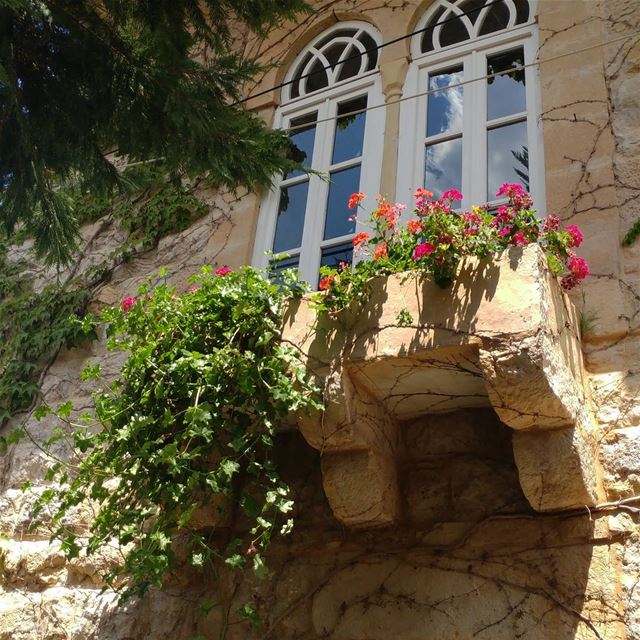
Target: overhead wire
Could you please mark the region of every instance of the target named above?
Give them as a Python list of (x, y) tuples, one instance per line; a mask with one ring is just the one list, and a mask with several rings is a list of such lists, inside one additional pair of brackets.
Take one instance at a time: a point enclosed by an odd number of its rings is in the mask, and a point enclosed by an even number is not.
[(343, 65), (350, 61), (358, 59), (374, 50), (377, 51), (407, 39), (424, 32), (435, 29), (435, 27), (449, 23), (459, 19), (463, 16), (468, 16), (475, 13), (478, 13), (487, 7), (504, 2), (504, 0), (492, 0), (479, 7), (477, 7), (466, 12), (462, 12), (451, 17), (382, 43), (374, 47), (366, 48), (364, 52), (360, 51), (335, 64), (329, 64), (318, 68), (308, 73), (265, 89), (234, 102), (232, 106), (236, 106), (247, 102), (255, 98), (260, 97), (278, 89), (285, 87), (333, 68), (339, 64)]
[(311, 123), (296, 125), (282, 129), (286, 132), (294, 132), (301, 129), (307, 129), (312, 125), (316, 125), (322, 123), (350, 117), (392, 105), (461, 87), (473, 83), (491, 79), (558, 60), (571, 55), (575, 55), (630, 39), (634, 37), (640, 37), (640, 31), (607, 41), (562, 53), (551, 57), (520, 65), (514, 66), (506, 70), (469, 79), (441, 87), (438, 87), (414, 94), (349, 112), (316, 120)]

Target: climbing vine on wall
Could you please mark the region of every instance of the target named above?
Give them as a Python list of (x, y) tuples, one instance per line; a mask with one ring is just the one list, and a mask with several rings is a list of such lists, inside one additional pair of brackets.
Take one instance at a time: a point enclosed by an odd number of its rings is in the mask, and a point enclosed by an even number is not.
[[(93, 289), (109, 278), (114, 268), (121, 262), (155, 247), (162, 237), (184, 229), (207, 211), (207, 206), (197, 198), (194, 187), (166, 174), (161, 165), (141, 165), (122, 172), (120, 188), (108, 194), (83, 193), (71, 179), (61, 185), (60, 196), (71, 202), (80, 224), (110, 218), (128, 233), (126, 240), (105, 262), (95, 265), (83, 273), (53, 280), (39, 292), (34, 292), (30, 279), (27, 275), (28, 266), (24, 260), (9, 259), (9, 241), (5, 241), (0, 247), (0, 328), (3, 338), (0, 344), (0, 424), (34, 404), (39, 396), (39, 378), (44, 368), (63, 346), (70, 347), (94, 336), (78, 323), (68, 321), (83, 315)], [(14, 245), (29, 239), (19, 230), (10, 240)], [(8, 439), (0, 435), (0, 453), (6, 449)], [(8, 438), (11, 443), (16, 436)]]

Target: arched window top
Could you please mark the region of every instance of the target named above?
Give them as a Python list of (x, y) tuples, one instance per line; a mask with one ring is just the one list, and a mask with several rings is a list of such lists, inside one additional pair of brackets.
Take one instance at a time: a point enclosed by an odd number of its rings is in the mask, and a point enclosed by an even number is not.
[(317, 37), (297, 58), (289, 72), (288, 78), (291, 82), (285, 95), (290, 100), (311, 94), (346, 80), (355, 78), (375, 69), (378, 61), (378, 47), (380, 43), (379, 35), (370, 25), (356, 22), (345, 22), (334, 26)]
[(425, 30), (420, 37), (420, 53), (429, 53), (500, 31), (528, 22), (530, 18), (530, 8), (528, 0), (469, 0), (437, 0), (426, 15), (423, 26)]

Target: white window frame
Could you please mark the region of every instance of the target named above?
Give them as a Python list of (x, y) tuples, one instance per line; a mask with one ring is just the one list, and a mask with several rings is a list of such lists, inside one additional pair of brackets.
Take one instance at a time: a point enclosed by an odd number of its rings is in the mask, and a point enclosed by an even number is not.
[[(524, 120), (526, 115), (529, 162), (529, 174), (530, 192), (539, 214), (544, 215), (546, 209), (542, 128), (538, 70), (537, 66), (524, 68), (526, 84), (526, 111), (487, 122), (486, 57), (523, 47), (525, 65), (536, 60), (538, 45), (537, 25), (534, 20), (535, 10), (534, 2), (530, 2), (529, 22), (428, 53), (421, 53), (421, 33), (412, 40), (412, 61), (406, 79), (403, 93), (405, 97), (426, 93), (429, 75), (446, 70), (458, 65), (463, 65), (463, 110), (462, 193), (464, 197), (461, 205), (465, 210), (476, 204), (487, 203), (494, 206), (505, 201), (487, 193), (487, 130), (502, 124)], [(425, 186), (425, 148), (428, 95), (421, 95), (414, 99), (407, 99), (401, 103), (397, 197), (406, 201), (415, 187)], [(424, 28), (431, 14), (439, 6), (438, 2), (423, 18), (417, 28)], [(479, 78), (473, 82), (467, 82), (473, 78)]]
[[(327, 88), (287, 101), (277, 109), (274, 120), (274, 128), (287, 129), (292, 121), (317, 110), (317, 119), (313, 155), (310, 166), (315, 170), (327, 173), (360, 164), (360, 182), (357, 190), (366, 193), (370, 201), (378, 193), (382, 168), (383, 144), (385, 121), (385, 112), (379, 69), (375, 69), (358, 76), (341, 81)], [(322, 176), (312, 175), (307, 178), (309, 182), (305, 220), (300, 250), (292, 251), (289, 255), (300, 255), (299, 269), (301, 278), (313, 287), (317, 285), (322, 249), (350, 241), (355, 234), (363, 230), (358, 221), (354, 234), (323, 240), (326, 209), (330, 185)], [(339, 103), (367, 95), (367, 107), (362, 156), (332, 165), (332, 158), (337, 110)], [(261, 269), (267, 269), (275, 234), (281, 186), (304, 181), (305, 177), (284, 180), (279, 176), (262, 200), (254, 245), (252, 264)], [(365, 28), (379, 45), (379, 35), (369, 24), (353, 21), (346, 21), (338, 23), (318, 36), (294, 61), (285, 79), (291, 79), (300, 62), (315, 42), (326, 37), (333, 31), (349, 28)]]

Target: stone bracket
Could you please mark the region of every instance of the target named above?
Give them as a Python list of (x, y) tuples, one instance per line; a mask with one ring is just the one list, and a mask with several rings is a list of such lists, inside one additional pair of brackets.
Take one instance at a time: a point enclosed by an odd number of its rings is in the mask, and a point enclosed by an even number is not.
[(398, 427), (386, 410), (367, 390), (355, 386), (347, 370), (343, 369), (340, 375), (335, 373), (328, 378), (325, 385), (325, 411), (299, 417), (299, 426), (306, 440), (322, 453), (321, 461), (324, 490), (336, 518), (344, 525), (355, 527), (372, 527), (389, 525), (397, 519), (399, 503), (395, 461), (395, 454), (398, 442)]

